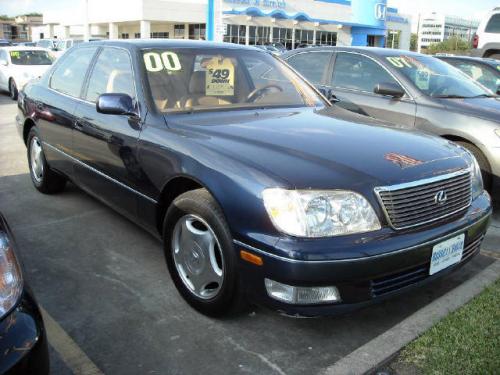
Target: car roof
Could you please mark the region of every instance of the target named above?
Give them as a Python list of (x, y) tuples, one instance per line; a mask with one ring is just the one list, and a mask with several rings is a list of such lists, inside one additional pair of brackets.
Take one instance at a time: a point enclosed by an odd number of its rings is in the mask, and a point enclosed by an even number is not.
[(363, 47), (341, 46), (316, 46), (316, 48), (306, 48), (293, 50), (286, 54), (292, 54), (297, 52), (312, 51), (322, 51), (320, 50), (335, 51), (359, 52), (372, 56), (399, 56), (403, 55), (408, 56), (427, 56), (412, 51), (395, 49), (376, 47)]
[[(210, 49), (221, 48), (253, 50), (258, 50), (251, 46), (246, 46), (230, 43), (223, 43), (194, 40), (170, 39), (126, 39), (124, 40), (98, 40), (90, 42), (92, 45), (111, 46), (116, 46), (133, 49), (169, 48), (189, 48)], [(79, 43), (77, 48), (87, 44), (85, 43)]]

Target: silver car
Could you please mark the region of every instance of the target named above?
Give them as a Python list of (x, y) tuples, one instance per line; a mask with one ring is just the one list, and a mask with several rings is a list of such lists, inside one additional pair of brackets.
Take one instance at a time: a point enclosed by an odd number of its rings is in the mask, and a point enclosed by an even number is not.
[(429, 132), (458, 143), (472, 152), (478, 161), (482, 170), (485, 187), (491, 192), (500, 194), (500, 100), (498, 96), (450, 65), (434, 57), (401, 50), (365, 47), (322, 47), (313, 49), (305, 49), (290, 51), (282, 56), (289, 64), (315, 85), (332, 101), (349, 110), (393, 123), (401, 127)]

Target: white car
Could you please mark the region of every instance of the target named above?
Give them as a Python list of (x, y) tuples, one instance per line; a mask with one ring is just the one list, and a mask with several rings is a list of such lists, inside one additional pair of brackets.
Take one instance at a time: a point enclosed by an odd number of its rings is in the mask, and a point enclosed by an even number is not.
[(22, 87), (31, 79), (40, 77), (52, 64), (55, 59), (49, 50), (37, 47), (25, 47), (16, 46), (12, 47), (4, 47), (0, 48), (0, 89), (8, 90), (11, 98), (17, 100), (18, 89)]
[(475, 35), (474, 34), (472, 56), (479, 57), (486, 57), (500, 60), (500, 7), (496, 7), (482, 20)]

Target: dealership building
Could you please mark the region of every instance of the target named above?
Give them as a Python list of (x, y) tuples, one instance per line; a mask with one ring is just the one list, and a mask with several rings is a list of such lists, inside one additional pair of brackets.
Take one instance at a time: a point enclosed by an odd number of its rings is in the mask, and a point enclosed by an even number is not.
[(323, 45), (384, 46), (396, 48), (409, 49), (411, 30), (409, 16), (399, 14), (397, 9), (389, 7), (386, 0), (182, 0), (88, 0), (79, 7), (63, 11), (44, 14), (44, 26), (33, 29), (33, 40), (56, 37), (62, 39), (108, 38), (114, 39), (153, 38), (198, 39), (221, 40), (228, 42), (249, 45), (272, 43), (281, 43), (290, 49), (305, 45)]

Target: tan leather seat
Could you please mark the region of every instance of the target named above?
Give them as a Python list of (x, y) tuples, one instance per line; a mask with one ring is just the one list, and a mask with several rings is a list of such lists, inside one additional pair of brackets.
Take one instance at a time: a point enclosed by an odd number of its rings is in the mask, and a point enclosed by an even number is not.
[(189, 93), (181, 102), (185, 108), (189, 108), (195, 106), (214, 106), (227, 105), (232, 104), (231, 101), (215, 96), (209, 96), (205, 95), (206, 79), (206, 71), (195, 71), (191, 76), (189, 87)]

